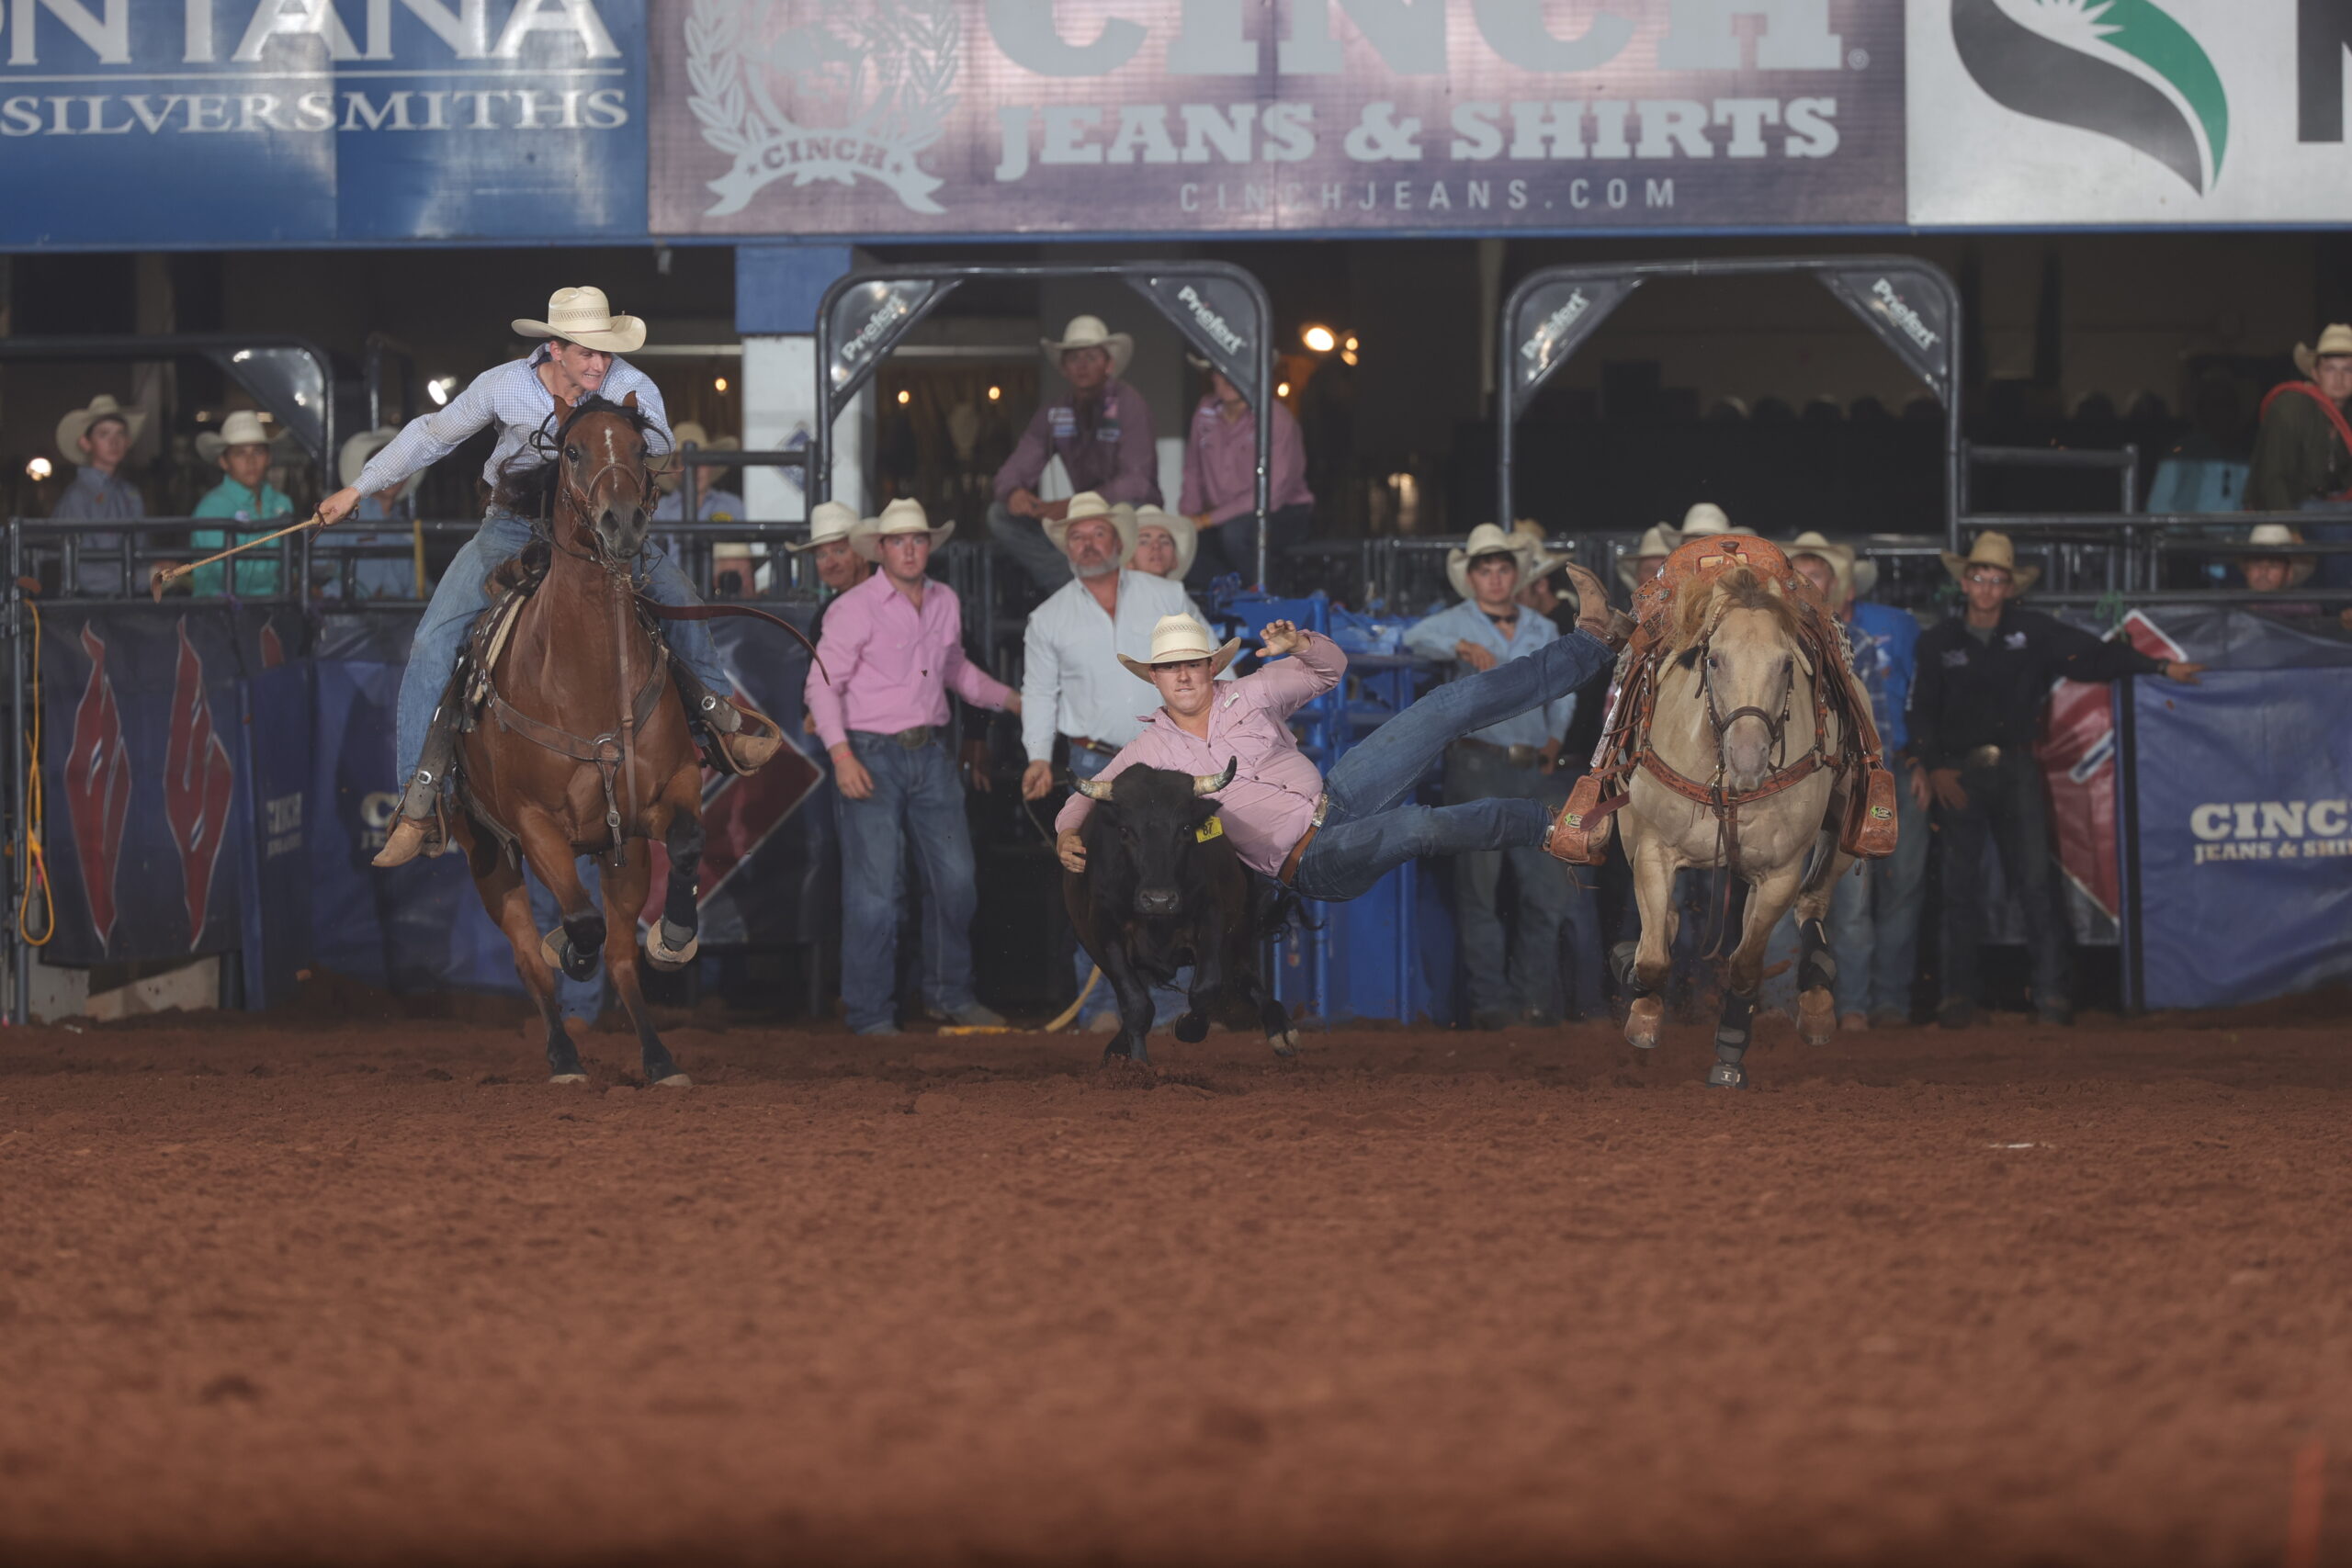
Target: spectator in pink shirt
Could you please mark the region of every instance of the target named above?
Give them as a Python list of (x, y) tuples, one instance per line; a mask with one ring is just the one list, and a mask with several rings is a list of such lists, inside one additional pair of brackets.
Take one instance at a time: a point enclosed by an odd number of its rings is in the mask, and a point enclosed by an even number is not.
[(1491, 798), (1432, 808), (1408, 803), (1419, 781), (1460, 737), (1569, 694), (1609, 664), (1631, 623), (1611, 611), (1596, 578), (1570, 566), (1580, 605), (1579, 630), (1530, 655), (1440, 687), (1384, 724), (1340, 761), (1327, 784), (1289, 731), (1289, 715), (1339, 683), (1347, 657), (1332, 640), (1280, 620), (1265, 626), (1260, 658), (1277, 661), (1222, 686), (1215, 680), (1239, 650), (1238, 640), (1215, 648), (1208, 633), (1188, 615), (1165, 616), (1155, 629), (1148, 662), (1120, 656), (1123, 666), (1157, 687), (1163, 703), (1136, 739), (1066, 803), (1056, 819), (1057, 853), (1067, 870), (1083, 871), (1087, 854), (1080, 831), (1094, 802), (1127, 767), (1144, 765), (1197, 775), (1236, 773), (1216, 797), (1226, 831), (1244, 863), (1312, 898), (1332, 902), (1356, 897), (1408, 858), (1550, 845), (1555, 812), (1539, 800)]
[(932, 529), (920, 502), (901, 498), (849, 536), (857, 552), (882, 568), (829, 604), (817, 657), (806, 684), (807, 705), (833, 763), (837, 789), (843, 897), (842, 985), (848, 1024), (858, 1034), (899, 1033), (895, 1007), (897, 946), (906, 847), (911, 842), (924, 886), (924, 1002), (932, 1014), (962, 1025), (1001, 1025), (1004, 1020), (978, 1001), (973, 990), (970, 931), (977, 907), (975, 865), (952, 747), (950, 690), (976, 706), (1019, 714), (1020, 696), (970, 662), (963, 652), (959, 601), (948, 586), (926, 576), (933, 548), (953, 534), (953, 523)]
[(1109, 503), (1159, 504), (1158, 461), (1150, 410), (1142, 393), (1120, 379), (1133, 355), (1132, 335), (1110, 331), (1100, 318), (1084, 314), (1071, 319), (1061, 339), (1040, 339), (1041, 350), (1069, 383), (1069, 393), (1041, 406), (993, 481), (994, 500), (987, 517), (990, 536), (1021, 564), (1041, 597), (1057, 590), (1069, 580), (1069, 564), (1044, 532), (1042, 524), (1064, 517), (1069, 502), (1043, 502), (1035, 491), (1048, 462), (1059, 456), (1074, 493), (1095, 492)]
[[(1208, 369), (1210, 390), (1195, 410), (1187, 439), (1180, 510), (1200, 529), (1199, 548), (1186, 582), (1199, 592), (1221, 574), (1237, 572), (1245, 584), (1256, 584), (1258, 525), (1255, 513), (1255, 421), (1249, 404), (1230, 380), (1200, 358), (1189, 358), (1193, 367)], [(1305, 458), (1298, 424), (1287, 408), (1278, 400), (1272, 404), (1269, 461), (1270, 571), (1277, 583), (1284, 580), (1282, 549), (1308, 536), (1313, 518), (1313, 497), (1306, 484)]]

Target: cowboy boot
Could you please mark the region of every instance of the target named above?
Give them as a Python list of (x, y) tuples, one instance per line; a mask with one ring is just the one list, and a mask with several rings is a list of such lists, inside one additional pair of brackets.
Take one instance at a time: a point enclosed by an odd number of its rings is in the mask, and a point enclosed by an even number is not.
[(1601, 641), (1613, 651), (1623, 649), (1635, 626), (1633, 619), (1609, 604), (1605, 589), (1594, 573), (1571, 564), (1565, 569), (1576, 593), (1577, 604), (1577, 627)]
[(707, 760), (718, 771), (739, 775), (751, 773), (773, 760), (785, 742), (780, 727), (764, 714), (709, 691), (681, 660), (672, 657), (671, 667), (692, 725), (707, 737)]
[(439, 795), (456, 752), (455, 703), (447, 696), (436, 709), (423, 749), (419, 767), (405, 786), (394, 825), (383, 847), (370, 862), (375, 868), (393, 868), (423, 855), (435, 858), (449, 849)]

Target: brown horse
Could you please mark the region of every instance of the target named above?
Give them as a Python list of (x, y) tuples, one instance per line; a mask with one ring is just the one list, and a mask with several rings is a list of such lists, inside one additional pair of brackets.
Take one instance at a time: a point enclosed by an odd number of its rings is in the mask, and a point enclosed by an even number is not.
[[(522, 606), (491, 660), (480, 719), (463, 738), (454, 840), (466, 851), (480, 897), (512, 943), (516, 969), (543, 1017), (552, 1082), (585, 1081), (579, 1054), (562, 1025), (552, 965), (579, 980), (593, 975), (600, 952), (639, 1039), (646, 1082), (672, 1087), (689, 1083), (649, 1021), (638, 969), (637, 922), (650, 888), (650, 842), (662, 842), (670, 862), (662, 917), (648, 936), (648, 960), (663, 970), (682, 967), (696, 949), (695, 876), (703, 851), (700, 763), (684, 707), (661, 649), (638, 614), (630, 570), (650, 525), (644, 426), (632, 398), (624, 405), (592, 397), (561, 417), (553, 460), (520, 482), (547, 491), (542, 502), (502, 486), (521, 513), (547, 516), (550, 551), (545, 579)], [(557, 897), (561, 926), (543, 935), (535, 930), (522, 872), (526, 863)], [(599, 856), (602, 913), (581, 884), (577, 858)]]

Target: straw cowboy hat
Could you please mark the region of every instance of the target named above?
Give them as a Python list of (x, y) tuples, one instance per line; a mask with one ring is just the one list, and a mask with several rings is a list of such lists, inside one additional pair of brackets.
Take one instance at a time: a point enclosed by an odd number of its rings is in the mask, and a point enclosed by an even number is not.
[(909, 497), (889, 502), (876, 519), (850, 530), (847, 536), (854, 549), (867, 561), (879, 562), (882, 538), (927, 533), (934, 548), (945, 543), (953, 535), (956, 525), (953, 521), (936, 527), (931, 526), (922, 504)]
[(1620, 560), (1617, 569), (1621, 581), (1630, 590), (1639, 587), (1638, 565), (1641, 560), (1654, 558), (1662, 559), (1672, 555), (1683, 540), (1680, 531), (1662, 522), (1653, 525), (1641, 536), (1632, 555)]
[(1679, 531), (1681, 538), (1686, 540), (1691, 537), (1725, 535), (1732, 531), (1730, 520), (1724, 511), (1715, 503), (1701, 502), (1692, 505), (1687, 511)]
[[(698, 422), (687, 420), (677, 423), (673, 428), (673, 452), (692, 443), (698, 450), (718, 452), (740, 450), (740, 441), (732, 436), (711, 437)], [(655, 483), (665, 494), (675, 490), (683, 483), (684, 464), (673, 460), (660, 468), (654, 474)], [(707, 491), (714, 486), (711, 472), (707, 469), (698, 480), (698, 491)]]
[(2001, 532), (1987, 530), (1977, 536), (1968, 555), (1964, 558), (1949, 551), (1939, 553), (1946, 569), (1955, 581), (1964, 581), (1969, 568), (1979, 565), (1990, 565), (2007, 570), (2011, 575), (2012, 596), (2024, 593), (2040, 576), (2040, 568), (2018, 565), (2012, 541)]
[(228, 413), (218, 432), (207, 431), (198, 433), (194, 439), (195, 451), (205, 462), (216, 462), (226, 450), (242, 446), (273, 446), (277, 443), (257, 414), (252, 411), (239, 410)]
[(2317, 363), (2320, 358), (2339, 355), (2352, 355), (2352, 324), (2330, 323), (2322, 331), (2316, 347), (2298, 344), (2293, 351), (2294, 362), (2306, 378), (2315, 378)]
[(1205, 659), (1209, 660), (1211, 677), (1218, 676), (1229, 666), (1240, 649), (1240, 639), (1233, 638), (1220, 646), (1215, 645), (1211, 633), (1187, 614), (1174, 614), (1159, 618), (1153, 629), (1149, 660), (1139, 661), (1123, 654), (1117, 656), (1121, 664), (1139, 679), (1151, 680), (1151, 666)]
[(1523, 536), (1506, 532), (1494, 523), (1480, 523), (1472, 530), (1463, 547), (1450, 551), (1445, 564), (1449, 581), (1458, 597), (1466, 601), (1474, 597), (1467, 580), (1470, 564), (1483, 558), (1502, 553), (1512, 557), (1518, 568), (1521, 585), (1530, 580), (1531, 551)]
[(1134, 338), (1126, 333), (1112, 333), (1100, 318), (1090, 314), (1081, 314), (1071, 319), (1061, 340), (1040, 338), (1041, 348), (1048, 361), (1057, 367), (1062, 355), (1070, 350), (1091, 347), (1103, 348), (1110, 356), (1112, 377), (1120, 377), (1132, 357)]
[(784, 548), (794, 554), (806, 552), (826, 543), (851, 541), (854, 548), (854, 536), (860, 530), (871, 530), (879, 520), (860, 519), (854, 509), (840, 502), (827, 501), (811, 507), (808, 518), (810, 533), (806, 542), (787, 543)]
[(594, 287), (560, 288), (549, 298), (547, 321), (514, 318), (510, 326), (519, 335), (530, 338), (560, 338), (593, 350), (623, 355), (636, 351), (646, 341), (646, 322), (633, 316), (613, 314), (605, 293)]
[(1832, 542), (1817, 531), (1809, 530), (1801, 534), (1781, 547), (1792, 560), (1798, 555), (1813, 555), (1826, 562), (1831, 568), (1838, 592), (1837, 601), (1831, 604), (1832, 610), (1840, 609), (1854, 598), (1856, 589), (1855, 553), (1850, 547)]
[(1113, 507), (1096, 491), (1087, 491), (1070, 497), (1064, 517), (1046, 520), (1041, 527), (1051, 543), (1067, 556), (1067, 535), (1070, 525), (1079, 521), (1099, 518), (1110, 521), (1120, 541), (1119, 566), (1125, 567), (1135, 552), (1139, 536), (1132, 508)]
[(2245, 543), (2250, 546), (2276, 547), (2275, 554), (2289, 560), (2288, 587), (2301, 586), (2312, 575), (2318, 563), (2315, 557), (2304, 549), (2304, 542), (2295, 529), (2288, 525), (2275, 523), (2255, 525), (2249, 533)]
[(1531, 519), (1519, 519), (1512, 525), (1512, 535), (1522, 542), (1526, 550), (1525, 577), (1529, 581), (1546, 577), (1570, 561), (1570, 556), (1550, 553), (1544, 531), (1540, 524)]
[(1164, 575), (1170, 581), (1182, 581), (1187, 575), (1196, 557), (1199, 529), (1191, 516), (1177, 513), (1170, 513), (1159, 506), (1148, 504), (1132, 510), (1138, 542), (1143, 527), (1159, 527), (1170, 535), (1175, 546), (1177, 558), (1173, 568)]
[(135, 442), (142, 430), (147, 416), (143, 408), (120, 406), (112, 395), (102, 393), (96, 396), (87, 407), (71, 411), (61, 419), (55, 430), (57, 448), (69, 461), (78, 461), (79, 441), (91, 425), (101, 420), (111, 418), (125, 423), (131, 441)]
[[(343, 444), (338, 453), (337, 467), (340, 483), (345, 487), (355, 486), (368, 463), (400, 433), (398, 427), (387, 425), (362, 432), (350, 437)], [(426, 470), (420, 469), (396, 487), (399, 499), (407, 499), (421, 485)]]

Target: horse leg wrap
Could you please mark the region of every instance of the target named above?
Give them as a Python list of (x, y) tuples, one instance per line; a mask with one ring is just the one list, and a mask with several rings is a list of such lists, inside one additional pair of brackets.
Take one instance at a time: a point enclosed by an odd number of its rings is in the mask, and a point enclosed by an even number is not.
[(693, 960), (698, 951), (698, 933), (694, 928), (676, 925), (665, 916), (648, 931), (645, 944), (648, 962), (657, 969), (667, 972), (678, 970)]
[(1747, 1080), (1742, 1060), (1750, 1043), (1752, 1020), (1757, 999), (1755, 993), (1724, 992), (1715, 1035), (1716, 1062), (1708, 1075), (1710, 1086), (1734, 1088), (1745, 1087)]
[(1800, 968), (1800, 988), (1805, 990), (1834, 986), (1838, 972), (1835, 956), (1829, 947), (1823, 922), (1817, 919), (1800, 923), (1802, 955)]

